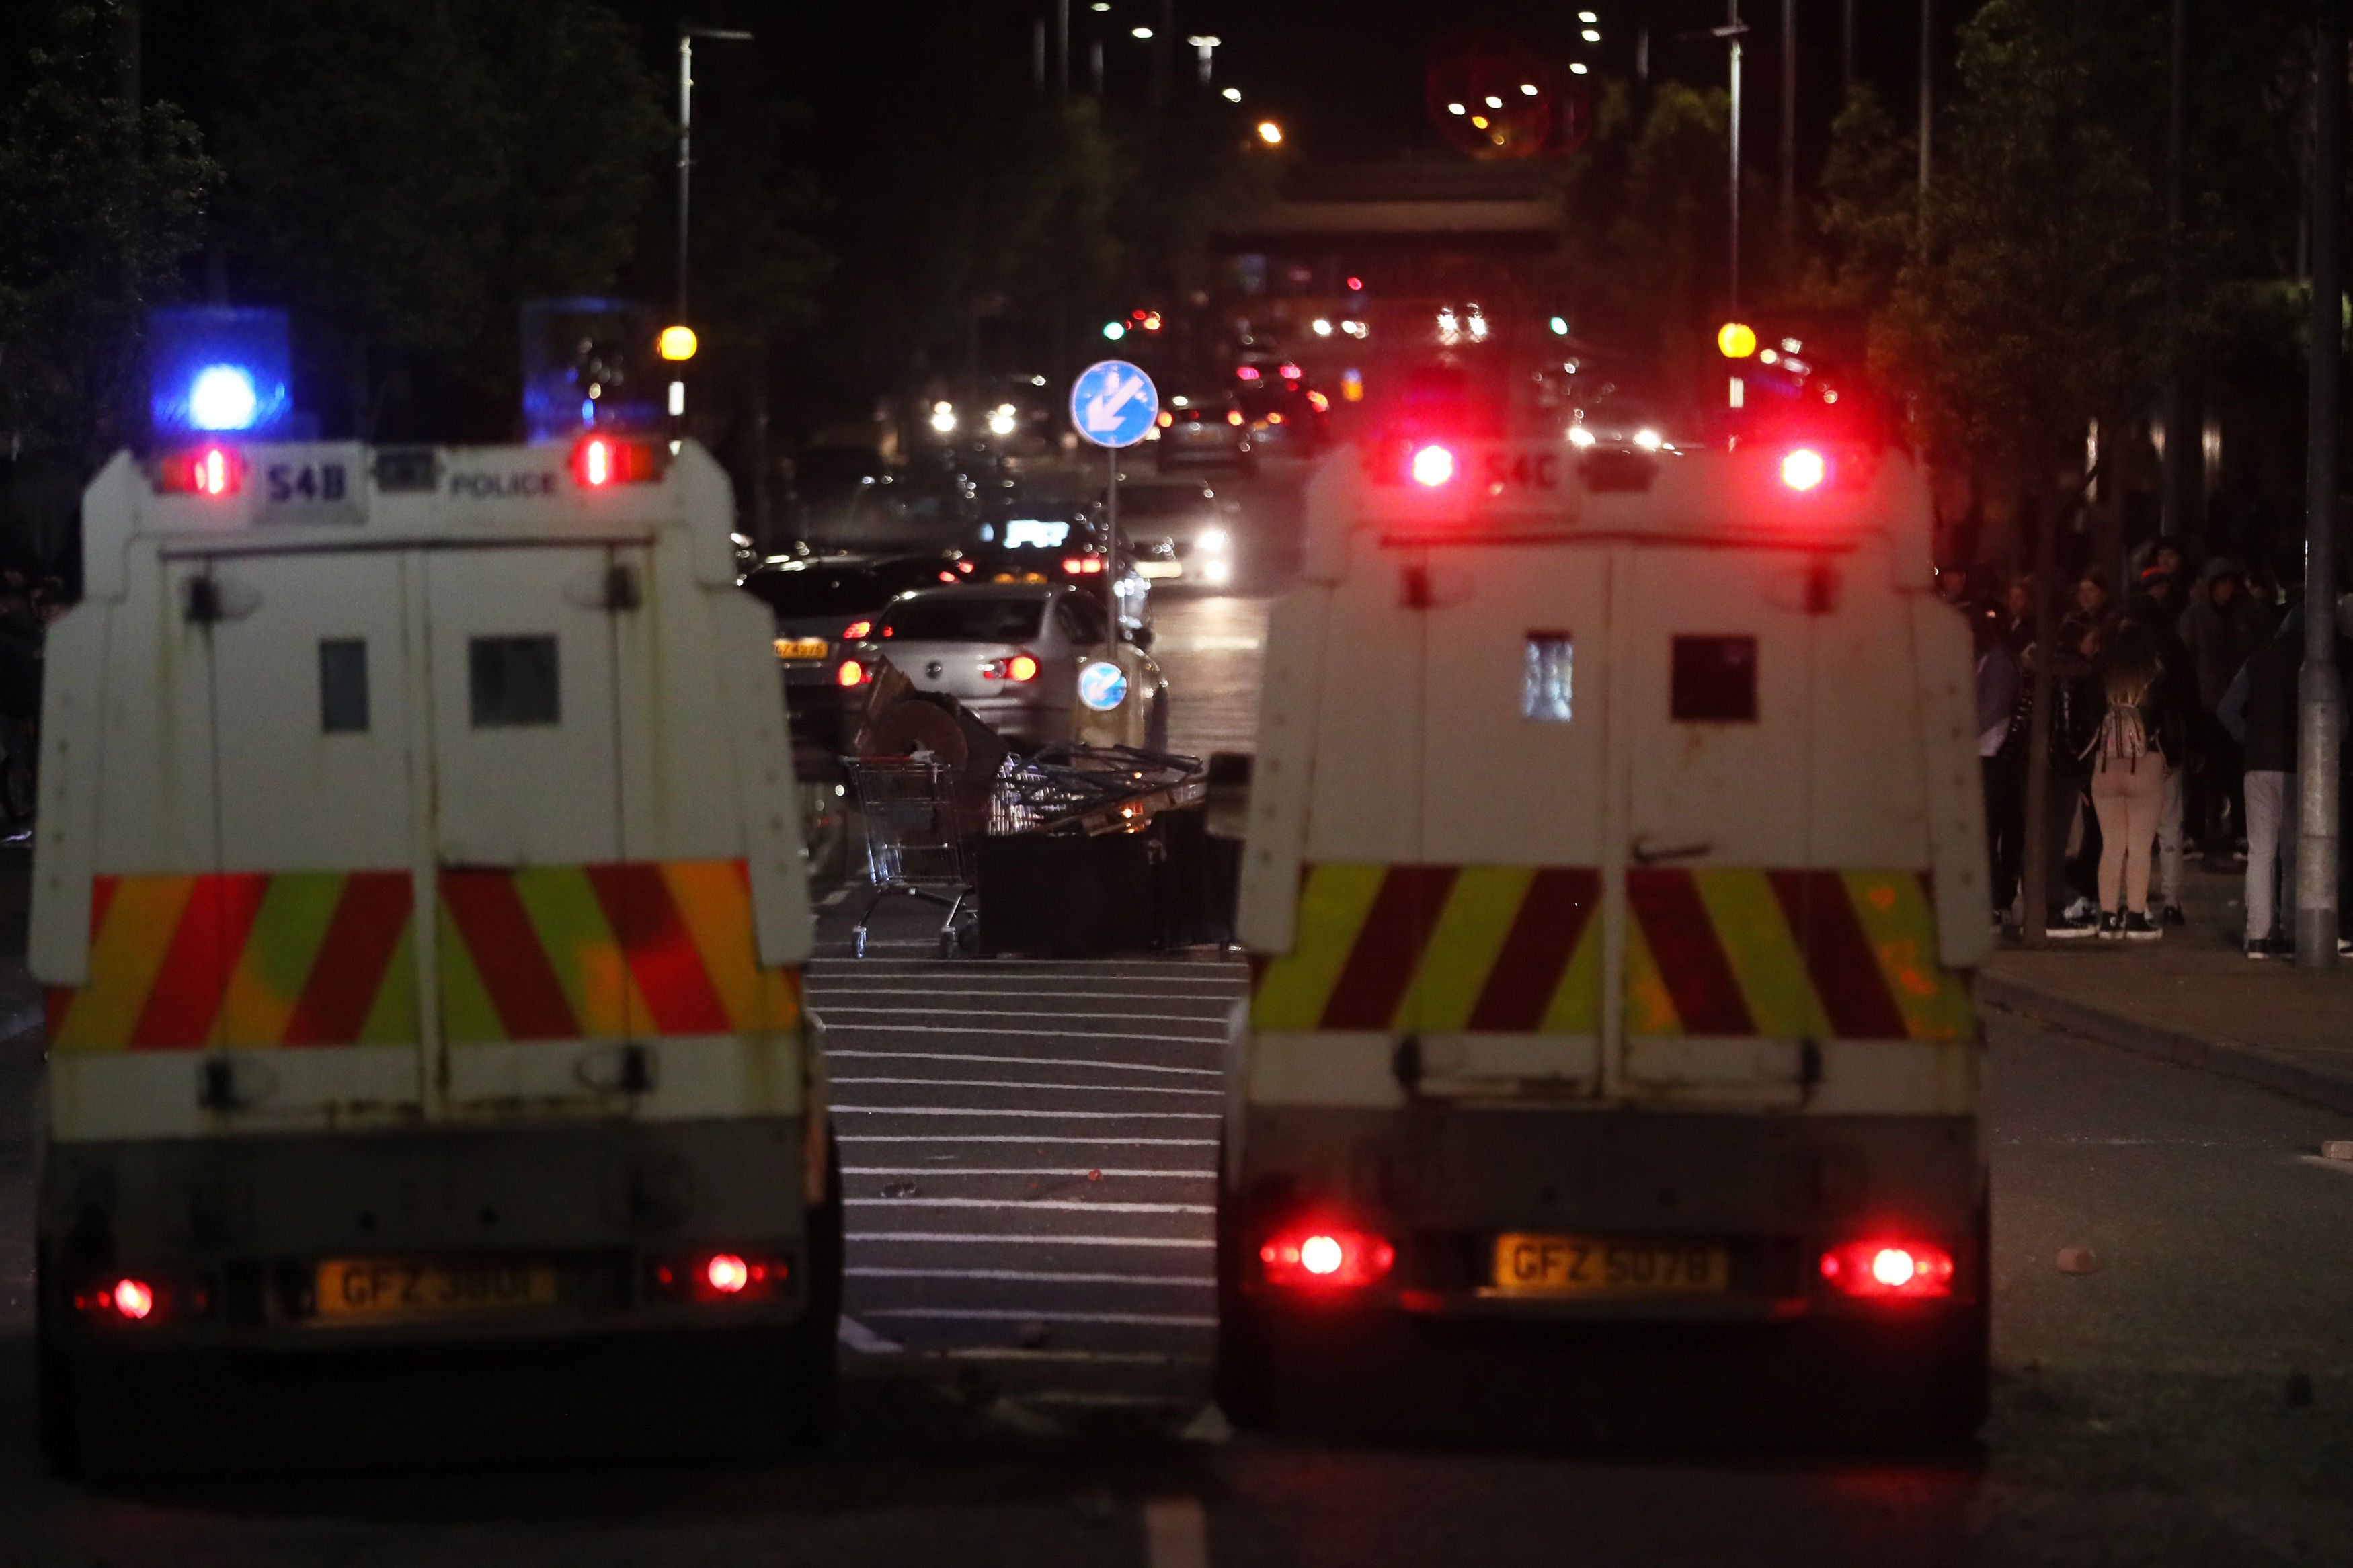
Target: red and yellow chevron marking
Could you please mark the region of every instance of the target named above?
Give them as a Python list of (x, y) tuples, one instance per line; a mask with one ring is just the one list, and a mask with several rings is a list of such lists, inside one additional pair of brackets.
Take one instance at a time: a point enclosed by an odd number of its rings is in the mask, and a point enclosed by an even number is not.
[(341, 872), (100, 877), (94, 879), (89, 983), (51, 989), (47, 1035), (54, 1049), (77, 1051), (328, 1046), (414, 1042), (417, 1037), (411, 877), (406, 869)]
[(1266, 1031), (1339, 1030), (1587, 1034), (1598, 1031), (1599, 1020), (1599, 872), (1592, 868), (1341, 864), (1311, 867), (1301, 889), (1293, 952), (1263, 963), (1253, 988), (1252, 1024)]
[(758, 964), (747, 871), (742, 860), (622, 863), (503, 869), (446, 868), (440, 876), (438, 965), (445, 1035), (451, 1044), (783, 1031), (800, 1022), (799, 976)]
[(1626, 1034), (1638, 1037), (1680, 1036), (1947, 1040), (1967, 1038), (1974, 1027), (1973, 1005), (1962, 977), (1944, 969), (1937, 959), (1934, 910), (1924, 874), (1911, 871), (1648, 868), (1627, 872)]
[[(1714, 868), (1636, 868), (1627, 872), (1626, 1021), (1627, 1035), (1947, 1040), (1968, 1037), (1975, 1019), (1965, 982), (1938, 963), (1933, 904), (1920, 872)], [(1265, 1031), (1398, 1031), (1588, 1034), (1599, 1030), (1599, 873), (1595, 868), (1334, 863), (1312, 866), (1303, 883), (1292, 953), (1262, 962), (1256, 977), (1251, 1021)]]

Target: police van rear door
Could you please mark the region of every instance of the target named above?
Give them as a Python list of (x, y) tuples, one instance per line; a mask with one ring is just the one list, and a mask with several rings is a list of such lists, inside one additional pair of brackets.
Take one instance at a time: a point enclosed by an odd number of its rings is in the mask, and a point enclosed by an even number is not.
[(1420, 639), (1421, 841), (1408, 885), (1381, 889), (1390, 903), (1415, 902), (1428, 926), (1419, 965), (1397, 966), (1412, 979), (1405, 1026), (1418, 1033), (1424, 1092), (1475, 1092), (1514, 1085), (1589, 1093), (1600, 1074), (1603, 885), (1610, 553), (1605, 547), (1549, 542), (1433, 548), (1407, 570), (1425, 572), (1427, 609), (1391, 621)]
[(622, 856), (615, 616), (630, 613), (647, 552), (632, 546), (521, 546), (438, 550), (424, 556), (427, 661), (433, 717), (431, 850), (437, 872), (437, 983), (448, 1103), (459, 1113), (588, 1105), (631, 1089), (632, 1069), (617, 1044), (628, 1037), (629, 984), (609, 910)]
[(1967, 1026), (1967, 998), (1936, 962), (1910, 619), (1872, 551), (1657, 546), (1620, 552), (1612, 722), (1625, 802), (1620, 1043), (1610, 1080), (1635, 1097), (1792, 1104), (1808, 1100), (1825, 1075), (1826, 1054), (1857, 1042), (1948, 1037)]

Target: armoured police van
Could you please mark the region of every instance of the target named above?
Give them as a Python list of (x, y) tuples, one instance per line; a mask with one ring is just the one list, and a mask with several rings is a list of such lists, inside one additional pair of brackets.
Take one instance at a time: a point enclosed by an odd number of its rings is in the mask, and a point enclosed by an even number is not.
[(1972, 1429), (1986, 1396), (1988, 1186), (1977, 1111), (1980, 1047), (1968, 979), (1990, 942), (1967, 629), (1931, 593), (1928, 493), (1905, 453), (1864, 440), (1759, 439), (1582, 453), (1555, 429), (1528, 438), (1420, 436), (1335, 455), (1311, 482), (1305, 583), (1273, 612), (1237, 926), (1255, 978), (1233, 1045), (1219, 1208), (1219, 1397), (1237, 1419), (1483, 1435), (1525, 1427), (1593, 1438), (1905, 1437)]
[(839, 1183), (797, 975), (813, 935), (766, 614), (734, 586), (728, 481), (705, 452), (595, 438), (574, 447), (441, 449), (221, 443), (106, 467), (85, 496), (87, 596), (49, 634), (29, 963), (49, 990), (45, 1129), (37, 1211), (39, 1394), (46, 1442), (61, 1463), (131, 1468), (240, 1458), (247, 1438), (301, 1459), (361, 1445), (406, 1460), (793, 1441), (823, 1429), (833, 1376), (841, 1246)]

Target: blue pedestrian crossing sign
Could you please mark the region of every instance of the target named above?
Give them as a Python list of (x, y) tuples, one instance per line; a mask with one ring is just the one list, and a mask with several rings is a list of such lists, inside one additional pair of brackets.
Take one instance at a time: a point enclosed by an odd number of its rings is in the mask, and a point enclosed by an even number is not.
[(1110, 360), (1093, 364), (1077, 377), (1071, 390), (1071, 409), (1074, 426), (1084, 438), (1099, 446), (1114, 448), (1129, 447), (1143, 439), (1152, 427), (1159, 409), (1156, 389), (1142, 369), (1124, 361)]

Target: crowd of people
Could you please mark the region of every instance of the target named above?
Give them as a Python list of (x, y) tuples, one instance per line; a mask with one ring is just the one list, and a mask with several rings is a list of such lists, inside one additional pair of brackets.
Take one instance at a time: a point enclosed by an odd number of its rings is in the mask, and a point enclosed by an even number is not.
[[(2284, 610), (2278, 584), (2218, 555), (2195, 573), (2173, 542), (2158, 541), (2129, 572), (2087, 572), (2064, 594), (2049, 660), (2052, 707), (2044, 831), (2044, 928), (2051, 937), (2155, 940), (2181, 923), (2185, 858), (2245, 866), (2243, 950), (2254, 959), (2292, 953), (2298, 673), (2303, 657), (2301, 609)], [(1997, 924), (2022, 925), (2034, 677), (2043, 659), (2036, 633), (2035, 582), (2020, 577), (1999, 595), (1954, 592), (1974, 625), (1978, 732)]]

